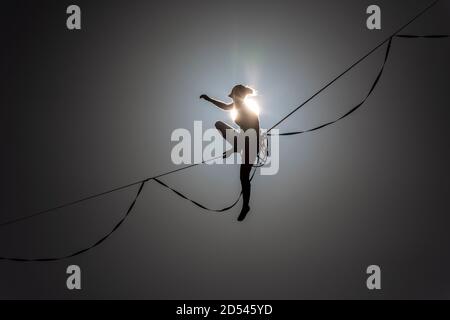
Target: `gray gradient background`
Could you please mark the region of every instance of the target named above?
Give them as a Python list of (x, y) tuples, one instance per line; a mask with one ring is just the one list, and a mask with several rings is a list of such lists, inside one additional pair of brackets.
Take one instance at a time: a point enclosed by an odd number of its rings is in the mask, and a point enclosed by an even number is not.
[[(281, 138), (281, 170), (276, 176), (257, 176), (253, 184), (252, 210), (244, 223), (235, 222), (239, 208), (223, 215), (208, 214), (152, 182), (146, 185), (131, 217), (105, 244), (81, 256), (58, 263), (15, 263), (0, 261), (0, 298), (177, 298), (181, 299), (420, 298), (450, 298), (450, 254), (449, 155), (448, 151), (450, 40), (418, 40), (396, 39), (382, 79), (367, 103), (351, 117), (318, 132), (296, 137)], [(176, 128), (191, 128), (195, 119), (212, 127), (216, 120), (229, 120), (227, 115), (197, 99), (203, 92), (223, 99), (236, 82), (254, 85), (260, 93), (262, 127), (269, 127), (425, 7), (432, 0), (372, 1), (295, 1), (75, 1), (82, 9), (83, 31), (69, 32), (65, 27), (67, 1), (8, 1), (2, 5), (1, 112), (1, 222), (173, 169), (170, 159), (170, 133)], [(61, 255), (86, 247), (108, 232), (126, 211), (136, 191), (136, 187), (0, 229), (0, 255), (31, 257)], [(364, 96), (380, 67), (384, 52), (383, 47), (281, 126), (282, 130), (305, 129), (341, 115)], [(208, 206), (219, 207), (229, 204), (240, 191), (237, 166), (201, 166), (163, 179)], [(449, 34), (450, 2), (443, 0), (403, 33)], [(83, 291), (69, 292), (65, 287), (65, 269), (70, 263), (82, 266)], [(365, 286), (365, 268), (372, 263), (382, 266), (382, 292), (369, 292)], [(382, 31), (367, 31), (365, 8), (374, 2), (382, 7)]]

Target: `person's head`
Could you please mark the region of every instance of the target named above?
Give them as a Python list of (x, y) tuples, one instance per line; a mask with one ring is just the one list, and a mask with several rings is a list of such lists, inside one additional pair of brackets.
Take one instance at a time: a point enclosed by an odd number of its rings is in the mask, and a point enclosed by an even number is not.
[(253, 95), (255, 94), (255, 90), (250, 87), (242, 85), (236, 85), (232, 90), (228, 97), (232, 98), (235, 101), (242, 101), (249, 95)]

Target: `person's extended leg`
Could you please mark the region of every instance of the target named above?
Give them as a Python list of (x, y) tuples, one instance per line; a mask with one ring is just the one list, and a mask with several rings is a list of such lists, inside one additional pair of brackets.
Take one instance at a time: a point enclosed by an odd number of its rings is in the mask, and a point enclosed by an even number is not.
[(242, 189), (243, 197), (243, 206), (240, 214), (238, 218), (238, 221), (243, 221), (246, 217), (247, 214), (250, 210), (249, 203), (251, 190), (250, 173), (252, 168), (252, 164), (242, 164), (240, 170), (240, 177)]

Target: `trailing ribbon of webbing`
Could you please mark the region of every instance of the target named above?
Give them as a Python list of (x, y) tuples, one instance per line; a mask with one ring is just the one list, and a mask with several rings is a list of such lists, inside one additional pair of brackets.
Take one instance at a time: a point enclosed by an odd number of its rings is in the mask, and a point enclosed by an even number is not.
[(138, 199), (142, 192), (143, 188), (147, 181), (142, 181), (135, 197), (131, 204), (128, 208), (125, 214), (114, 227), (114, 228), (99, 240), (87, 247), (69, 254), (57, 257), (37, 258), (22, 258), (4, 257), (0, 257), (0, 260), (18, 262), (49, 262), (58, 261), (74, 257), (89, 251), (98, 246), (109, 238), (123, 223), (131, 213)]
[[(368, 92), (361, 102), (352, 108), (346, 113), (340, 117), (333, 121), (328, 122), (310, 129), (305, 130), (301, 130), (283, 133), (277, 134), (279, 136), (289, 136), (302, 134), (311, 132), (316, 131), (323, 128), (331, 125), (347, 117), (361, 107), (371, 95), (379, 81), (383, 72), (389, 56), (392, 40), (394, 37), (411, 39), (424, 38), (431, 39), (446, 38), (450, 37), (450, 35), (410, 35), (402, 34), (391, 37), (387, 45), (385, 57), (382, 65), (378, 74)], [(273, 136), (274, 134), (268, 132), (268, 136)]]
[[(306, 130), (297, 131), (282, 133), (276, 135), (283, 136), (288, 136), (297, 135), (310, 132), (316, 131), (331, 125), (347, 117), (361, 107), (367, 100), (374, 90), (380, 79), (389, 56), (390, 48), (391, 48), (392, 38), (391, 38), (387, 45), (385, 57), (379, 72), (377, 75), (368, 92), (361, 102), (360, 102), (343, 115), (338, 118), (337, 119)], [(268, 136), (272, 136), (275, 134), (269, 133)]]
[[(206, 206), (188, 197), (182, 193), (171, 187), (159, 179), (152, 179), (164, 187), (170, 190), (180, 197), (192, 203), (196, 206), (201, 208), (202, 209), (212, 212), (221, 213), (225, 212), (231, 209), (237, 205), (242, 196), (242, 190), (236, 200), (230, 205), (221, 209), (215, 209), (209, 208)], [(254, 169), (250, 179), (250, 181), (252, 181), (255, 175), (256, 171), (256, 169)]]
[[(152, 180), (169, 189), (179, 196), (191, 202), (202, 209), (210, 211), (219, 213), (227, 211), (234, 207), (239, 201), (242, 196), (242, 190), (238, 197), (233, 204), (224, 208), (220, 209), (211, 209), (187, 197), (183, 194), (172, 188), (157, 178), (152, 178), (152, 179), (141, 182), (138, 190), (133, 201), (126, 211), (126, 213), (107, 234), (97, 241), (91, 245), (85, 248), (66, 255), (56, 257), (36, 258), (24, 258), (4, 257), (0, 257), (0, 260), (16, 262), (50, 262), (68, 259), (77, 256), (93, 249), (98, 246), (109, 238), (125, 221), (131, 213), (138, 199), (139, 198), (146, 183)], [(256, 169), (252, 173), (251, 180), (252, 180), (256, 173)]]
[(215, 212), (219, 213), (227, 211), (234, 207), (239, 201), (242, 195), (242, 191), (236, 200), (231, 205), (221, 209), (213, 209), (209, 208), (194, 200), (189, 198), (182, 193), (171, 187), (165, 183), (158, 179), (154, 179), (155, 181), (164, 187), (172, 191), (180, 197), (191, 202), (192, 203), (196, 206), (200, 208), (211, 212)]

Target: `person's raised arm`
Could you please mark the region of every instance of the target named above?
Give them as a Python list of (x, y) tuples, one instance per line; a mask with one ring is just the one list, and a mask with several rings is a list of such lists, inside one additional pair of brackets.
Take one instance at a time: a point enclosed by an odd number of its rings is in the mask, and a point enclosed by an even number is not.
[(219, 108), (227, 111), (232, 109), (233, 107), (233, 103), (227, 104), (223, 102), (209, 97), (210, 96), (205, 95), (201, 95), (200, 98), (201, 99), (203, 99), (213, 104)]

